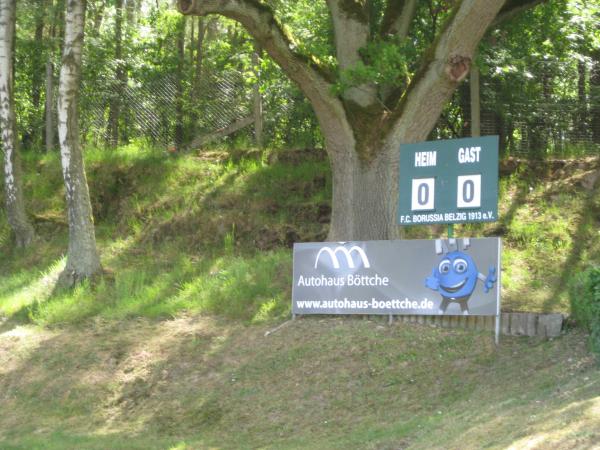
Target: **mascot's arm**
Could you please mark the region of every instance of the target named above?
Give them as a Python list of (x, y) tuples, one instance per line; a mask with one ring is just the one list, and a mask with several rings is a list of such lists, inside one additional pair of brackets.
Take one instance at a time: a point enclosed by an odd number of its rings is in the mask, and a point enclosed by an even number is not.
[(484, 282), (484, 284), (483, 288), (485, 293), (489, 292), (493, 287), (497, 280), (496, 269), (497, 268), (489, 266), (489, 269), (487, 277), (479, 272), (478, 276), (478, 280), (479, 279)]
[(432, 274), (431, 276), (426, 278), (425, 285), (427, 287), (431, 289), (436, 291), (438, 290), (440, 285), (439, 280), (436, 276), (435, 269), (433, 269)]

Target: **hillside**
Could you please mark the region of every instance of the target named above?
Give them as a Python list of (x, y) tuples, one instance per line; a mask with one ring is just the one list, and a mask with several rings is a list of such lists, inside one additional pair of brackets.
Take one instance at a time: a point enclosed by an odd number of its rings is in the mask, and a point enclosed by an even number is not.
[[(99, 284), (79, 286), (74, 292), (52, 292), (53, 283), (64, 264), (67, 236), (61, 176), (57, 155), (26, 155), (26, 190), (40, 240), (25, 252), (12, 247), (5, 218), (0, 216), (0, 393), (0, 448), (157, 448), (190, 449), (203, 448), (592, 448), (600, 439), (600, 373), (580, 330), (571, 327), (559, 339), (505, 338), (497, 349), (489, 333), (468, 330), (450, 330), (370, 318), (302, 318), (264, 336), (290, 316), (291, 243), (326, 238), (331, 186), (327, 165), (317, 150), (298, 150), (261, 155), (255, 152), (218, 152), (176, 155), (130, 146), (111, 152), (89, 149), (86, 161), (97, 226), (98, 244), (107, 273)], [(576, 161), (504, 162), (501, 171), (500, 223), (457, 227), (456, 235), (501, 235), (504, 240), (503, 310), (569, 312), (567, 284), (583, 268), (600, 261), (600, 158)], [(433, 237), (445, 231), (442, 227), (416, 227), (404, 230), (405, 238)]]
[[(87, 285), (68, 295), (55, 295), (49, 303), (47, 286), (61, 270), (67, 239), (62, 180), (56, 155), (28, 156), (26, 190), (41, 239), (35, 247), (21, 254), (10, 246), (7, 222), (0, 215), (0, 251), (7, 256), (0, 263), (0, 315), (29, 318), (40, 324), (75, 322), (88, 317), (121, 318), (131, 316), (169, 317), (180, 311), (208, 311), (247, 321), (287, 318), (291, 279), (291, 243), (325, 240), (330, 211), (331, 178), (322, 151), (308, 150), (284, 151), (263, 155), (253, 152), (215, 152), (177, 156), (131, 146), (112, 152), (91, 149), (87, 153), (88, 176), (97, 226), (97, 237), (103, 263), (111, 275), (92, 291)], [(504, 238), (503, 309), (568, 313), (567, 285), (573, 274), (600, 258), (600, 205), (599, 158), (581, 160), (528, 163), (512, 160), (504, 162), (501, 169), (499, 223), (457, 226), (456, 236), (498, 235)], [(407, 227), (404, 238), (426, 238), (444, 235), (445, 227)]]

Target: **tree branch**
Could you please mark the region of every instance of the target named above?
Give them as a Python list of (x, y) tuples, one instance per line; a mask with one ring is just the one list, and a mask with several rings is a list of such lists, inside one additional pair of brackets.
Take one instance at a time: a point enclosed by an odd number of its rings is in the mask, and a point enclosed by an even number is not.
[(547, 1), (548, 0), (508, 0), (500, 11), (495, 19), (491, 25), (493, 27), (497, 26), (506, 21), (531, 8)]
[(410, 26), (416, 12), (417, 0), (389, 0), (383, 18), (381, 29), (381, 36), (385, 37), (391, 35), (397, 36), (401, 39), (406, 38), (410, 29)]
[(210, 14), (218, 14), (235, 20), (242, 24), (246, 29), (292, 79), (300, 84), (304, 83), (307, 78), (319, 80), (321, 84), (328, 85), (333, 83), (333, 75), (320, 65), (318, 61), (311, 56), (304, 55), (294, 50), (297, 46), (292, 37), (286, 33), (276, 19), (271, 8), (255, 0), (178, 0), (178, 10), (185, 15), (191, 15), (202, 16)]
[[(357, 0), (326, 0), (331, 13), (334, 31), (336, 54), (340, 70), (347, 71), (357, 67), (362, 61), (359, 51), (367, 45), (370, 33), (369, 18), (365, 2)], [(372, 83), (363, 83), (357, 86), (352, 86), (343, 93), (343, 97), (363, 107), (368, 106), (376, 101), (376, 86)]]
[(271, 8), (257, 0), (178, 0), (178, 8), (181, 13), (187, 15), (199, 15), (218, 14), (232, 19), (242, 24), (245, 28), (259, 44), (281, 68), (291, 80), (295, 82), (309, 100), (314, 109), (324, 134), (332, 136), (347, 135), (353, 135), (348, 125), (345, 111), (341, 100), (333, 94), (334, 76), (323, 68), (314, 58), (301, 54), (295, 50), (297, 46), (294, 41), (283, 29), (276, 19)]
[(436, 122), (445, 104), (458, 84), (468, 75), (475, 50), (482, 37), (504, 4), (504, 0), (463, 0), (448, 18), (442, 30), (430, 48), (423, 57), (423, 63), (393, 113), (390, 121), (391, 131), (388, 140), (399, 139), (405, 142), (414, 142), (426, 138)]

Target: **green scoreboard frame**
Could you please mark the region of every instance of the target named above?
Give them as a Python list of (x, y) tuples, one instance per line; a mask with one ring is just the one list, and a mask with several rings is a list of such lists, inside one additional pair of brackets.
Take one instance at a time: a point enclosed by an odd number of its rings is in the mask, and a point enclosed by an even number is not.
[(468, 223), (473, 222), (490, 222), (498, 220), (498, 135), (481, 137), (434, 141), (411, 144), (402, 144), (400, 148), (398, 224), (403, 225)]

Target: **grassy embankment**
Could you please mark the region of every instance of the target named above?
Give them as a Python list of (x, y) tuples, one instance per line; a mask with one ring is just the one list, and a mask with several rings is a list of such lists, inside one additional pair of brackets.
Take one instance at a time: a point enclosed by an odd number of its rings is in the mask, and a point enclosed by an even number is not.
[[(224, 153), (174, 158), (158, 152), (131, 147), (112, 152), (96, 150), (87, 151), (88, 176), (97, 225), (98, 244), (104, 266), (114, 274), (114, 279), (93, 288), (85, 285), (72, 293), (50, 296), (52, 283), (64, 264), (67, 236), (61, 175), (56, 155), (26, 158), (26, 192), (42, 240), (24, 253), (11, 247), (6, 219), (0, 216), (0, 251), (4, 256), (0, 262), (0, 315), (28, 319), (40, 324), (75, 323), (88, 317), (122, 318), (132, 316), (169, 317), (181, 311), (208, 311), (251, 322), (288, 316), (291, 278), (290, 245), (295, 241), (324, 240), (329, 216), (330, 181), (326, 163), (316, 158), (301, 160), (312, 152), (304, 152), (284, 162), (268, 163), (259, 159), (233, 161)], [(600, 258), (600, 182), (592, 189), (599, 159), (590, 159), (582, 163), (507, 166), (508, 175), (501, 177), (500, 223), (457, 227), (457, 235), (500, 235), (504, 238), (503, 310), (515, 310), (568, 312), (567, 285), (573, 274)], [(429, 237), (443, 233), (444, 228), (414, 227), (406, 231), (406, 238)]]
[[(351, 319), (307, 319), (291, 324), (266, 338), (263, 332), (289, 313), (292, 241), (324, 239), (329, 211), (330, 182), (325, 162), (288, 156), (289, 162), (233, 161), (221, 155), (169, 157), (158, 152), (128, 148), (113, 152), (87, 151), (87, 166), (103, 263), (113, 274), (98, 286), (83, 286), (70, 293), (51, 294), (52, 285), (64, 262), (67, 237), (60, 170), (56, 156), (26, 158), (27, 193), (41, 239), (33, 248), (22, 252), (10, 246), (5, 218), (0, 227), (0, 360), (0, 443), (2, 448), (229, 448), (252, 447), (295, 448), (506, 448), (589, 448), (600, 440), (600, 373), (586, 350), (584, 337), (575, 331), (553, 341), (506, 337), (499, 349), (492, 348), (490, 335), (473, 331), (443, 330), (410, 324), (387, 327), (383, 322)], [(590, 185), (599, 168), (597, 159), (579, 163), (513, 167), (501, 181), (501, 223), (459, 227), (456, 234), (504, 236), (504, 309), (569, 312), (565, 289), (572, 275), (600, 258), (600, 181)], [(407, 237), (431, 237), (442, 229), (418, 228), (407, 230)]]

